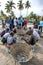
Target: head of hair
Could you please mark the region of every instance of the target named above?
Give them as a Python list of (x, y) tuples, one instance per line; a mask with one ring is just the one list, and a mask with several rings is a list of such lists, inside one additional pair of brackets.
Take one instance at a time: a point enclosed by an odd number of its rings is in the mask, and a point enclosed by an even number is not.
[(17, 21), (17, 18), (16, 19)]
[(10, 32), (10, 35), (13, 36), (14, 36), (14, 32)]
[(31, 30), (31, 27), (28, 28)]
[(33, 29), (30, 29), (29, 35), (32, 35), (33, 33)]
[(31, 27), (27, 33), (28, 35), (32, 35), (33, 33), (33, 29)]
[(8, 29), (7, 27), (6, 32), (9, 32), (9, 28)]
[(24, 18), (23, 19), (24, 21)]
[(37, 19), (36, 20), (37, 22)]

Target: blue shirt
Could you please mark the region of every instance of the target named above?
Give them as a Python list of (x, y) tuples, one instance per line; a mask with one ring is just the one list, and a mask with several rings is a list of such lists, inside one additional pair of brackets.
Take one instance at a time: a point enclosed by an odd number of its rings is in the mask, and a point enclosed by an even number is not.
[(18, 24), (22, 24), (22, 20), (20, 20), (22, 19), (18, 20)]
[(10, 18), (8, 22), (10, 24), (12, 24), (12, 20)]
[(40, 26), (43, 26), (43, 21), (40, 21)]

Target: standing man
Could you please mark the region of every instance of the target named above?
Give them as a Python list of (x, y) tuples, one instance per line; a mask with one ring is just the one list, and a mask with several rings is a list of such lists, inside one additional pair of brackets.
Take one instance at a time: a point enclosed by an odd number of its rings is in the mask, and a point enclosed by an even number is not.
[(41, 31), (42, 33), (43, 21), (43, 16), (41, 22), (40, 20), (39, 28)]
[(10, 18), (8, 21), (8, 22), (10, 26), (10, 29), (11, 31), (13, 26), (12, 25), (13, 23), (11, 17)]
[(18, 23), (17, 18), (15, 18), (14, 21), (14, 27), (18, 26), (17, 25), (17, 21)]
[(21, 18), (22, 17), (19, 17), (18, 22), (19, 27), (22, 27), (22, 22), (23, 22)]

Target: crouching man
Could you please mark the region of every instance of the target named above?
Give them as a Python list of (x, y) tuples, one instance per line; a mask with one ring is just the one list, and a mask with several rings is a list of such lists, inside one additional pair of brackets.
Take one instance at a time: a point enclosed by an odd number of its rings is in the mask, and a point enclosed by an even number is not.
[(33, 29), (29, 28), (27, 32), (26, 30), (26, 34), (30, 36), (30, 38), (31, 39), (27, 40), (23, 38), (23, 39), (27, 44), (31, 45), (33, 51), (36, 44), (36, 41), (37, 43), (40, 38), (39, 34), (35, 31)]
[(16, 38), (15, 40), (14, 34), (15, 33), (11, 32), (7, 39), (7, 42), (8, 52), (11, 53), (11, 45), (14, 43), (16, 43)]

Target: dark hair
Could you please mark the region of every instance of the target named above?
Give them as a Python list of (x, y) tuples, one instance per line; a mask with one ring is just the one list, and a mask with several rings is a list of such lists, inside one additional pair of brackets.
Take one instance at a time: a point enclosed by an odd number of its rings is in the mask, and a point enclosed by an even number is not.
[(32, 35), (33, 33), (33, 29), (29, 29), (29, 31), (25, 34)]
[(31, 27), (28, 28), (31, 29)]
[(14, 36), (14, 32), (10, 32), (10, 35), (13, 36)]
[(16, 19), (17, 21), (17, 18)]
[(9, 28), (8, 29), (7, 27), (6, 32), (9, 32)]
[(24, 18), (23, 19), (24, 21)]
[(17, 31), (15, 27), (13, 30), (14, 33), (17, 33)]
[(36, 20), (37, 22), (37, 19)]

